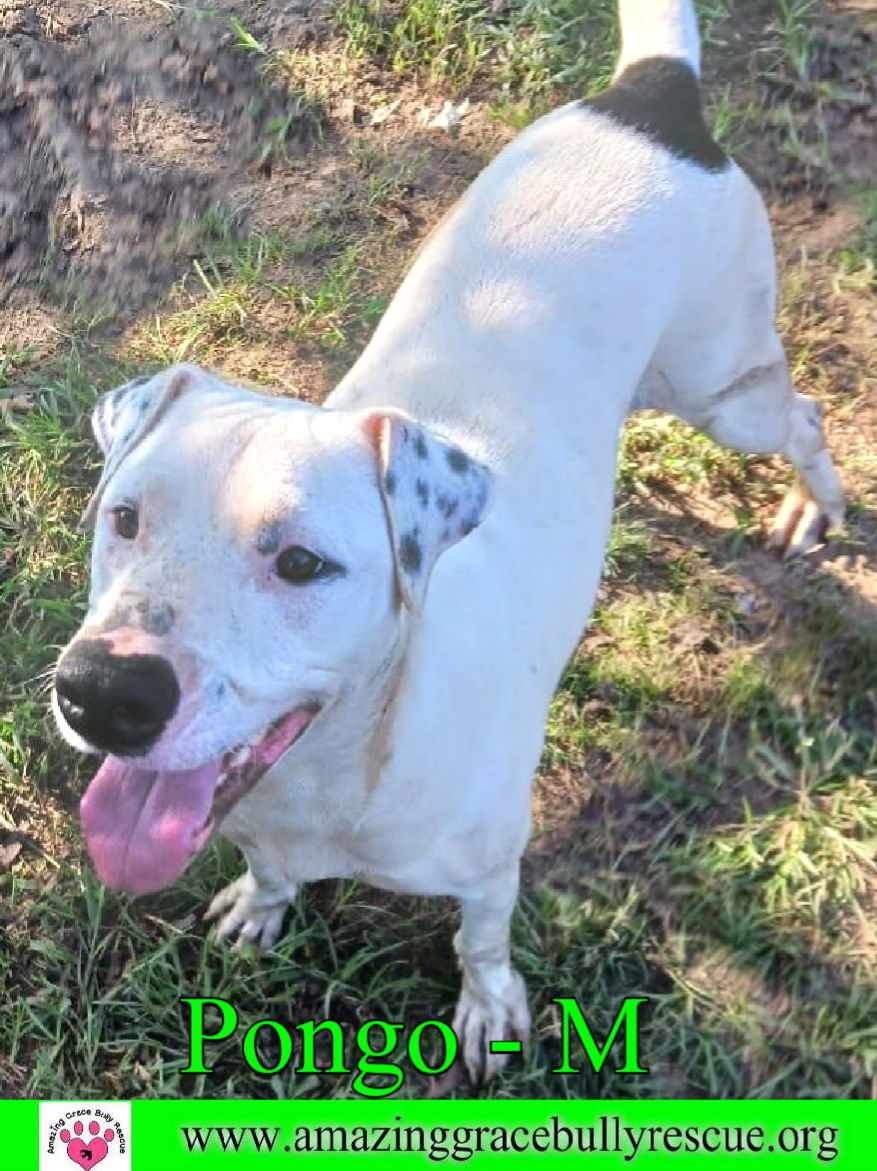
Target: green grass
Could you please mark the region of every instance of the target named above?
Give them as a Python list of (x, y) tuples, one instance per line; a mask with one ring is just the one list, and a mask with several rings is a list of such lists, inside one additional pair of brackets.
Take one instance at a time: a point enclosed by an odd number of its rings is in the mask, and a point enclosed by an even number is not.
[(580, 96), (606, 81), (611, 73), (615, 22), (614, 5), (605, 0), (584, 7), (573, 0), (524, 0), (498, 15), (476, 0), (337, 0), (334, 20), (351, 56), (374, 63), (397, 77), (415, 77), (458, 94), (490, 86), (498, 115), (514, 126), (523, 124), (569, 91)]
[(335, 19), (353, 56), (375, 60), (395, 74), (422, 72), (433, 80), (448, 80), (466, 84), (477, 74), (489, 50), (486, 34), (487, 25), (483, 6), (475, 0), (416, 0), (412, 3), (394, 4), (379, 0), (341, 0), (335, 10)]
[[(489, 89), (495, 116), (517, 129), (564, 98), (582, 97), (605, 85), (612, 75), (616, 52), (617, 18), (614, 0), (597, 0), (584, 6), (577, 0), (516, 0), (496, 11), (476, 0), (335, 0), (334, 22), (352, 58), (376, 64), (396, 78), (415, 78), (458, 95)], [(700, 6), (701, 31), (706, 45), (722, 44), (721, 29), (731, 10), (725, 0), (713, 0)]]
[(778, 46), (786, 63), (790, 64), (796, 76), (803, 81), (809, 80), (815, 55), (819, 46), (819, 39), (814, 26), (814, 16), (819, 14), (817, 0), (777, 0), (776, 12), (769, 30), (777, 34)]
[(839, 288), (868, 290), (873, 288), (877, 282), (877, 187), (858, 193), (858, 201), (862, 208), (862, 225), (858, 236), (840, 251), (840, 270), (837, 277), (837, 284)]
[[(514, 924), (515, 957), (528, 983), (535, 1024), (532, 1050), (484, 1092), (493, 1097), (872, 1097), (877, 1077), (877, 963), (875, 853), (877, 842), (877, 629), (842, 558), (781, 568), (760, 553), (760, 529), (786, 477), (779, 465), (727, 452), (678, 422), (643, 415), (628, 427), (620, 460), (619, 503), (597, 612), (552, 704), (521, 902)], [(349, 1077), (248, 1076), (234, 1040), (215, 1047), (216, 1078), (187, 1077), (181, 994), (223, 995), (244, 1021), (333, 1017), (351, 1028), (366, 1016), (414, 1022), (453, 1011), (458, 976), (449, 957), (456, 912), (446, 900), (391, 898), (363, 886), (327, 881), (301, 893), (275, 952), (263, 957), (212, 945), (200, 916), (212, 894), (240, 869), (233, 848), (214, 844), (170, 891), (137, 902), (110, 894), (97, 882), (82, 848), (75, 807), (93, 765), (61, 745), (48, 714), (46, 688), (54, 659), (84, 613), (88, 541), (75, 528), (97, 470), (87, 420), (96, 392), (183, 356), (261, 381), (274, 380), (266, 358), (282, 353), (328, 385), (363, 344), (416, 242), (389, 214), (410, 201), (436, 219), (442, 209), (410, 195), (427, 155), (356, 134), (319, 142), (314, 163), (335, 162), (341, 191), (287, 223), (246, 228), (244, 212), (214, 207), (180, 236), (194, 262), (168, 300), (120, 339), (70, 306), (53, 346), (25, 345), (0, 353), (0, 845), (21, 847), (1, 869), (0, 1092), (49, 1098), (201, 1095), (323, 1097), (351, 1096)], [(424, 95), (471, 92), (512, 125), (557, 100), (593, 89), (611, 68), (612, 5), (524, 0), (503, 14), (464, 0), (340, 1), (333, 20), (349, 58)], [(876, 213), (872, 191), (858, 191), (859, 226), (840, 250), (801, 256), (784, 269), (782, 320), (797, 381), (826, 395), (856, 506), (840, 549), (873, 586), (874, 520), (873, 404), (868, 395), (869, 335), (847, 328), (854, 312), (873, 315)], [(578, 994), (595, 1022), (609, 1024), (621, 998), (641, 993), (651, 1000), (641, 1046), (652, 1072), (647, 1078), (551, 1075), (558, 1044), (551, 995)], [(789, 3), (759, 35), (750, 57), (760, 79), (795, 78), (790, 114), (812, 99), (813, 5)], [(748, 73), (711, 94), (723, 139), (745, 148), (785, 118), (756, 104)], [(703, 6), (709, 50), (719, 65), (735, 50), (729, 5)], [(804, 184), (815, 172), (808, 145), (822, 134), (814, 123), (801, 150), (785, 135), (777, 148)], [(273, 56), (242, 24), (233, 30), (239, 48), (275, 71), (301, 62)]]
[[(191, 272), (178, 286), (171, 310), (155, 317), (136, 340), (137, 349), (148, 361), (166, 363), (191, 359), (210, 365), (261, 340), (267, 344), (294, 344), (349, 356), (355, 344), (376, 321), (387, 304), (386, 292), (376, 284), (376, 270), (385, 267), (394, 232), (369, 227), (355, 240), (348, 242), (328, 224), (313, 223), (297, 233), (286, 231), (242, 233), (232, 224), (205, 225), (200, 255), (192, 261)], [(364, 181), (364, 219), (368, 220), (381, 199), (373, 176)]]

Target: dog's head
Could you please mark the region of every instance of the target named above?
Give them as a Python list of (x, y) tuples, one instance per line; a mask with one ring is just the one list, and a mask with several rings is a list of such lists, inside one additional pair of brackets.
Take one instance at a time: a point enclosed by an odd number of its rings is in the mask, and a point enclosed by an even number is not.
[(234, 804), (318, 721), (331, 721), (334, 707), (353, 688), (378, 679), (397, 653), (403, 621), (422, 607), (435, 559), (480, 523), (488, 507), (489, 473), (468, 455), (396, 410), (331, 410), (236, 389), (193, 366), (179, 366), (105, 394), (96, 405), (92, 424), (106, 464), (84, 520), (94, 528), (91, 587), (86, 621), (63, 653), (56, 669), (53, 705), (62, 735), (79, 750), (108, 754), (82, 801), (81, 813), (88, 846), (98, 872), (109, 885), (136, 893), (159, 889), (176, 878)]

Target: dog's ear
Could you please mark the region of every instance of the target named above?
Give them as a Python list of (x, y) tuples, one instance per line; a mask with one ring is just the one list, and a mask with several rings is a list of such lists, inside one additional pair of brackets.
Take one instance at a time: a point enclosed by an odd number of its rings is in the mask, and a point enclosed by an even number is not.
[(150, 378), (139, 378), (100, 396), (92, 413), (92, 427), (95, 438), (105, 457), (104, 465), (97, 487), (80, 521), (79, 530), (87, 530), (92, 526), (101, 500), (108, 483), (123, 461), (153, 428), (170, 407), (193, 382), (193, 370), (185, 366), (175, 366)]
[(397, 588), (401, 599), (410, 610), (422, 606), (433, 565), (439, 556), (480, 524), (488, 511), (491, 491), (492, 474), (459, 447), (436, 436), (401, 411), (380, 410), (366, 414), (362, 426), (376, 453), (379, 486), (386, 512), (393, 552)]

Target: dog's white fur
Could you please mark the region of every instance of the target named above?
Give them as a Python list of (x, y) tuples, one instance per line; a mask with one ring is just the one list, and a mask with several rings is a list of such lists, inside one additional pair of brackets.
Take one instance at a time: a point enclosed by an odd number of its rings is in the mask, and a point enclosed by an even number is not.
[[(91, 607), (80, 637), (116, 630), (128, 604), (171, 603), (178, 619), (169, 635), (129, 636), (172, 659), (183, 682), (183, 707), (149, 759), (158, 767), (188, 767), (237, 743), (296, 703), (316, 696), (324, 707), (308, 732), (231, 812), (221, 827), (247, 856), (248, 872), (212, 902), (223, 933), (273, 943), (286, 905), (302, 882), (351, 875), (392, 890), (457, 896), (463, 923), (455, 942), (464, 978), (455, 1021), (470, 1072), (489, 1076), (500, 1063), (487, 1042), (528, 1032), (526, 989), (510, 961), (509, 925), (530, 825), (530, 784), (540, 756), (549, 701), (592, 608), (610, 526), (619, 433), (630, 410), (654, 406), (674, 413), (735, 449), (786, 454), (800, 477), (774, 528), (774, 542), (799, 552), (844, 511), (840, 485), (823, 441), (818, 407), (793, 391), (774, 326), (775, 274), (770, 232), (762, 201), (741, 169), (706, 170), (603, 115), (571, 103), (533, 124), (490, 164), (423, 249), (361, 358), (321, 409), (237, 390), (190, 366), (159, 376), (142, 391), (155, 407), (174, 382), (176, 399), (123, 441), (99, 407), (108, 465), (97, 515)], [(392, 419), (384, 409), (402, 409), (426, 435), (454, 443), (490, 471), (493, 506), (476, 530), (439, 556), (429, 579), (407, 584), (386, 519), (416, 513), (411, 469), (396, 499), (381, 491)], [(691, 5), (683, 0), (624, 0), (622, 66), (644, 55), (680, 55), (698, 69), (699, 49)], [(277, 583), (248, 550), (254, 533), (271, 517), (282, 527), (285, 541), (325, 550), (347, 566), (346, 576), (308, 588)], [(129, 498), (142, 503), (142, 531), (136, 542), (118, 542), (105, 521), (110, 508)], [(447, 478), (438, 446), (424, 471), (434, 494)], [(426, 561), (441, 550), (427, 538)]]

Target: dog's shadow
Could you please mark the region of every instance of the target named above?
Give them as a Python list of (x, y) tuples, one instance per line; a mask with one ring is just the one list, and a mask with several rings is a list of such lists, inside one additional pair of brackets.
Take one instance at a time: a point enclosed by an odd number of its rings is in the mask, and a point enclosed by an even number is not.
[[(667, 586), (680, 546), (700, 550), (723, 582), (736, 581), (746, 612), (731, 615), (734, 659), (746, 660), (743, 675), (724, 670), (722, 651), (696, 623), (694, 644), (677, 650), (679, 673), (696, 679), (704, 661), (718, 661), (706, 686), (691, 688), (697, 702), (645, 686), (616, 745), (585, 748), (579, 763), (547, 769), (535, 784), (545, 813), (525, 858), (521, 933), (547, 1054), (555, 1052), (556, 1019), (540, 980), (551, 979), (557, 994), (583, 996), (607, 1029), (624, 996), (647, 995), (653, 999), (642, 1045), (658, 1044), (654, 1072), (669, 1097), (716, 1095), (694, 1060), (687, 1066), (682, 1051), (710, 1048), (727, 1067), (718, 1078), (728, 1094), (869, 1095), (855, 1049), (842, 1061), (836, 1049), (794, 1072), (795, 1053), (806, 1049), (841, 1003), (862, 1028), (877, 991), (857, 957), (873, 950), (866, 836), (877, 780), (873, 732), (877, 710), (877, 605), (841, 572), (851, 564), (872, 575), (877, 565), (877, 509), (854, 506), (846, 533), (801, 563), (783, 563), (762, 547), (760, 538), (731, 533), (706, 522), (675, 491), (672, 509), (641, 501), (627, 504), (624, 520), (641, 524), (655, 537), (647, 571), (651, 588)], [(612, 719), (613, 673), (583, 682), (574, 662), (558, 693), (572, 692), (583, 719)], [(536, 1094), (627, 1096), (626, 1080), (603, 1073), (578, 1079), (550, 1078)], [(672, 1054), (658, 1020), (687, 1004), (685, 1019), (674, 1026), (683, 1039)], [(623, 564), (604, 588), (604, 605), (625, 585)], [(778, 1089), (767, 1084), (785, 1061)], [(620, 702), (632, 704), (628, 678)], [(579, 652), (587, 663), (588, 637)]]

